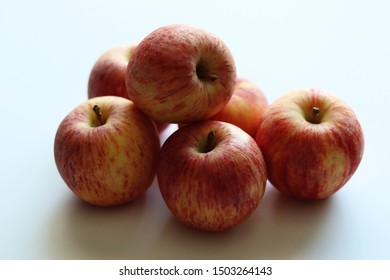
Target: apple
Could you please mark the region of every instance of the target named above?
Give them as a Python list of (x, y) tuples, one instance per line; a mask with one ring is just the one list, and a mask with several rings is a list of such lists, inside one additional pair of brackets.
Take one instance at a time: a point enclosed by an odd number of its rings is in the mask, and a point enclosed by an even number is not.
[[(137, 45), (135, 42), (130, 44), (126, 44), (113, 47), (102, 54), (95, 63), (90, 73), (88, 83), (88, 98), (110, 95), (123, 97), (129, 99), (129, 96), (126, 89), (125, 76), (127, 65)], [(155, 122), (156, 125), (159, 132), (162, 132), (168, 125), (168, 123)]]
[(222, 231), (235, 227), (249, 218), (258, 206), (264, 194), (267, 178), (266, 167), (262, 153), (253, 138), (237, 126), (225, 122), (215, 121), (203, 121), (188, 125), (172, 133), (162, 146), (157, 163), (157, 178), (161, 194), (168, 208), (177, 219), (188, 226), (202, 231)]
[(113, 96), (104, 96), (90, 99), (79, 105), (64, 118), (57, 129), (54, 145), (54, 155), (56, 165), (61, 176), (67, 185), (79, 198), (93, 205), (104, 206), (120, 205), (135, 199), (147, 190), (155, 177), (157, 157), (160, 147), (160, 142), (158, 133), (151, 119), (139, 110), (132, 101), (121, 97)]
[(254, 138), (256, 137), (256, 132), (259, 127), (265, 111), (268, 106), (267, 100), (261, 89), (254, 83), (245, 78), (237, 77), (233, 94), (230, 100), (223, 109), (211, 118), (213, 120), (217, 120), (227, 122), (238, 126)]
[(121, 96), (119, 97), (129, 98), (126, 88), (125, 79), (126, 67), (137, 45), (134, 43), (132, 44), (126, 44), (113, 47), (105, 52), (98, 58), (93, 67), (89, 76), (88, 87), (88, 98), (110, 95)]
[(236, 73), (235, 63), (232, 55), (226, 44), (222, 40), (211, 33), (195, 26), (179, 24), (160, 27), (145, 37), (135, 49), (127, 67), (126, 76), (126, 85), (130, 98), (137, 106), (154, 120), (162, 122), (179, 123), (189, 123), (210, 118), (223, 108), (231, 98), (234, 88)]
[(345, 185), (357, 169), (362, 159), (364, 148), (364, 138), (361, 126), (354, 112), (343, 100), (324, 90), (309, 88), (304, 88), (289, 92), (271, 104), (265, 114), (256, 136), (256, 141), (263, 152), (267, 167), (269, 181), (282, 193), (295, 198), (305, 200), (317, 200), (329, 197)]

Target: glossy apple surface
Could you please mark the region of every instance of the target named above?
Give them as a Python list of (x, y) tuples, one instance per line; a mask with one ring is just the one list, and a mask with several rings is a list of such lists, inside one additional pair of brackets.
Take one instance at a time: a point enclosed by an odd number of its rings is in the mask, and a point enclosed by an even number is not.
[(165, 202), (170, 210), (177, 219), (188, 226), (202, 231), (222, 231), (237, 226), (249, 218), (258, 206), (264, 194), (267, 177), (265, 164), (263, 156), (254, 139), (240, 128), (228, 123), (216, 121), (205, 121), (185, 126), (172, 134), (163, 145), (158, 159), (157, 170), (157, 177), (161, 193)]
[(210, 118), (223, 108), (232, 96), (235, 82), (236, 72), (234, 59), (227, 46), (222, 40), (211, 33), (199, 28), (188, 25), (167, 25), (159, 28), (145, 37), (136, 48), (127, 67), (126, 84), (130, 98), (137, 106), (154, 120), (162, 122), (179, 123), (188, 123)]
[(153, 122), (128, 99), (114, 96), (106, 96), (93, 98), (79, 105), (65, 117), (59, 126), (55, 136), (54, 151), (55, 162), (59, 172), (66, 184), (79, 198), (93, 205), (104, 206), (119, 205), (130, 201), (136, 198), (146, 191), (154, 179), (157, 157), (160, 146), (159, 137)]
[(317, 89), (299, 89), (288, 93), (281, 97), (269, 106), (257, 134), (256, 140), (264, 155), (267, 166), (268, 177), (273, 186), (284, 194), (300, 199), (309, 200), (316, 200), (329, 197), (346, 184), (358, 167), (362, 159), (364, 148), (364, 138), (362, 128), (353, 110), (343, 100), (328, 92)]
[(238, 126), (254, 138), (256, 137), (256, 132), (259, 127), (265, 111), (268, 106), (267, 100), (262, 90), (254, 83), (244, 78), (238, 77), (236, 81), (233, 94), (230, 100), (224, 108), (213, 117), (210, 119), (227, 122)]
[[(92, 98), (102, 96), (107, 96), (107, 95), (123, 97), (129, 99), (129, 96), (127, 92), (125, 80), (126, 69), (129, 61), (137, 45), (134, 43), (132, 44), (126, 44), (114, 47), (106, 51), (98, 58), (93, 67), (89, 76), (88, 85), (88, 98)], [(168, 123), (155, 122), (156, 125), (159, 132), (163, 131), (168, 125)]]

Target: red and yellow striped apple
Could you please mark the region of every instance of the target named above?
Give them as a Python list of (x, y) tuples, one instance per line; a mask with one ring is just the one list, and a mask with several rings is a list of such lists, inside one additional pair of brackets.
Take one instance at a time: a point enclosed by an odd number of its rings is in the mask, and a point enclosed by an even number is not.
[(267, 167), (269, 181), (282, 193), (302, 200), (317, 200), (329, 197), (345, 185), (357, 169), (362, 159), (364, 148), (364, 138), (362, 129), (355, 113), (345, 102), (331, 93), (317, 89), (298, 89), (286, 94), (271, 104), (266, 112), (262, 123), (257, 133), (256, 140), (264, 155)]
[(254, 139), (240, 128), (228, 123), (217, 121), (206, 121), (188, 125), (175, 131), (162, 146), (158, 159), (157, 168), (157, 179), (162, 196), (166, 204), (172, 213), (179, 221), (195, 229), (206, 231), (222, 231), (237, 226), (249, 218), (255, 210), (263, 197), (267, 180), (266, 167), (262, 154)]
[[(113, 47), (102, 54), (95, 63), (90, 73), (88, 83), (88, 98), (92, 98), (102, 96), (107, 96), (107, 95), (123, 97), (129, 99), (126, 87), (125, 78), (126, 69), (129, 61), (137, 45), (135, 42), (131, 44), (126, 44)], [(155, 123), (159, 132), (162, 132), (168, 125), (168, 123), (156, 122)]]
[(66, 184), (79, 198), (93, 205), (104, 206), (119, 205), (130, 201), (138, 197), (148, 189), (154, 178), (156, 170), (156, 163), (160, 145), (158, 133), (151, 119), (139, 110), (130, 100), (115, 96), (105, 96), (90, 99), (79, 105), (66, 116), (58, 127), (55, 138), (54, 149), (55, 162), (59, 172)]
[(237, 77), (233, 94), (230, 100), (224, 108), (211, 118), (211, 120), (217, 120), (227, 122), (238, 126), (254, 138), (256, 137), (256, 133), (259, 127), (265, 111), (268, 106), (267, 100), (261, 89), (254, 83), (245, 78)]
[(179, 123), (188, 123), (207, 119), (213, 116), (225, 106), (232, 96), (235, 82), (236, 72), (234, 59), (227, 46), (222, 40), (211, 33), (194, 26), (177, 24), (160, 27), (145, 37), (136, 48), (128, 64), (126, 75), (126, 85), (130, 98), (137, 106), (154, 120), (162, 122)]
[(128, 98), (128, 94), (126, 89), (125, 76), (127, 65), (137, 45), (138, 44), (130, 44), (120, 45), (112, 48), (103, 53), (96, 61), (90, 73), (88, 83), (88, 98), (110, 95), (118, 96)]

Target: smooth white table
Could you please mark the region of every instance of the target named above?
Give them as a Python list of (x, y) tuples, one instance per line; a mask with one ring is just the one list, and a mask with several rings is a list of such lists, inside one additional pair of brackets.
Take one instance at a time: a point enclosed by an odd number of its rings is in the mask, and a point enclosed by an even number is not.
[[(9, 1), (1, 4), (0, 15), (0, 184), (1, 192), (0, 215), (0, 259), (390, 259), (389, 145), (390, 57), (390, 2), (385, 0), (357, 1), (297, 1), (197, 1), (189, 3), (182, 1), (68, 1), (58, 2), (38, 0), (34, 1)], [(328, 200), (315, 203), (304, 203), (281, 196), (269, 183), (262, 202), (252, 217), (234, 230), (216, 235), (194, 231), (179, 224), (168, 211), (159, 193), (156, 180), (144, 196), (126, 206), (113, 208), (96, 208), (81, 202), (70, 192), (57, 172), (53, 156), (54, 136), (59, 123), (68, 112), (86, 99), (86, 89), (89, 72), (99, 55), (110, 47), (123, 43), (137, 42), (157, 27), (171, 23), (191, 23), (215, 33), (227, 43), (235, 58), (239, 75), (255, 81), (264, 91), (270, 103), (287, 91), (300, 87), (316, 87), (328, 90), (343, 98), (356, 112), (363, 127), (366, 141), (364, 157), (359, 169), (345, 187)], [(173, 124), (162, 136), (162, 142), (176, 128)]]

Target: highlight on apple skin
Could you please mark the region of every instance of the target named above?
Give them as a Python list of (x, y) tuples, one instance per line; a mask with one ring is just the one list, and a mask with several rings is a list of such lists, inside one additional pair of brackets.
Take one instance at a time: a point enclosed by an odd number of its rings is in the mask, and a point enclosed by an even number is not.
[(304, 88), (289, 92), (271, 104), (265, 114), (256, 137), (256, 141), (263, 153), (266, 162), (269, 181), (283, 194), (302, 200), (317, 200), (329, 197), (345, 185), (356, 171), (362, 159), (364, 150), (364, 135), (360, 124), (355, 113), (344, 101), (332, 94), (323, 90), (310, 88)]
[(99, 206), (110, 206), (123, 204), (135, 199), (145, 192), (150, 187), (155, 175), (157, 158), (160, 147), (160, 140), (156, 129), (152, 121), (129, 100), (121, 97), (113, 96), (104, 96), (90, 99), (79, 105), (66, 116), (60, 124), (56, 133), (54, 145), (54, 155), (56, 165), (61, 176), (69, 188), (81, 199), (91, 204)]
[(163, 145), (158, 158), (157, 169), (157, 178), (161, 194), (166, 204), (174, 216), (181, 222), (190, 227), (204, 231), (223, 231), (239, 225), (251, 216), (259, 204), (264, 194), (267, 179), (266, 166), (261, 152), (254, 139), (240, 128), (228, 123), (217, 121), (206, 121), (188, 125), (174, 132)]
[[(126, 69), (129, 61), (134, 51), (138, 44), (134, 43), (126, 44), (113, 47), (103, 53), (96, 61), (89, 75), (88, 86), (87, 90), (89, 99), (91, 98), (110, 95), (111, 96), (117, 96), (129, 99), (129, 96), (127, 92), (125, 79)], [(155, 122), (158, 131), (161, 132), (168, 127), (169, 123)]]
[(131, 100), (143, 111), (154, 120), (162, 122), (177, 123), (189, 123), (204, 120), (210, 118), (222, 109), (230, 99), (233, 93), (236, 74), (236, 69), (233, 57), (226, 44), (219, 38), (213, 34), (200, 28), (191, 25), (175, 24), (161, 27), (153, 31), (142, 40), (135, 50), (128, 64), (126, 75), (126, 86)]

